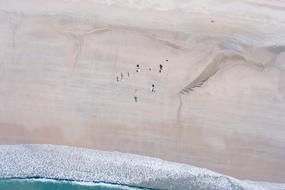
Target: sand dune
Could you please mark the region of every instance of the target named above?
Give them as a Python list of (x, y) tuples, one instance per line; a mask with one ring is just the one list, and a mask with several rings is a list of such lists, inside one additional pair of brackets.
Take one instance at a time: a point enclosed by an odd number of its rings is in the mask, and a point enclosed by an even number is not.
[[(169, 0), (165, 1), (98, 1), (84, 0), (80, 1), (58, 0), (41, 1), (35, 0), (0, 0), (0, 144), (28, 143), (61, 144), (141, 154), (207, 168), (242, 179), (285, 182), (285, 31), (285, 4), (281, 1), (265, 1), (250, 0), (228, 1)], [(156, 93), (150, 93), (151, 84), (156, 84)], [(159, 73), (159, 63), (164, 65), (163, 73)], [(115, 79), (123, 73), (123, 80), (118, 82)], [(136, 73), (136, 64), (141, 65), (141, 71)], [(138, 103), (134, 102), (134, 96), (138, 96)]]

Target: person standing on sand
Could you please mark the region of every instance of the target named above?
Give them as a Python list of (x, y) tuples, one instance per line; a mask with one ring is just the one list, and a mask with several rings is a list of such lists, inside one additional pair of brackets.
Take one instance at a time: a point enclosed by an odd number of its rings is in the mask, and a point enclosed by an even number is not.
[[(159, 66), (160, 67), (159, 72), (160, 74), (162, 72), (163, 66), (161, 63)], [(168, 62), (168, 59), (166, 59), (166, 62)]]
[(136, 67), (136, 72), (139, 72), (140, 71), (140, 67), (138, 63)]
[(117, 81), (118, 83), (119, 81), (119, 76), (116, 77)]
[(138, 90), (139, 89), (135, 89), (135, 93), (134, 100), (136, 104), (138, 102), (138, 98), (136, 94)]
[(123, 73), (121, 71), (121, 81), (123, 78)]
[(127, 71), (128, 79), (130, 77), (130, 73), (128, 72)]
[(161, 63), (159, 66), (160, 70), (159, 68), (159, 73), (161, 73), (163, 68), (163, 65)]
[(153, 92), (154, 94), (155, 90), (155, 85), (153, 83), (151, 87), (151, 92)]

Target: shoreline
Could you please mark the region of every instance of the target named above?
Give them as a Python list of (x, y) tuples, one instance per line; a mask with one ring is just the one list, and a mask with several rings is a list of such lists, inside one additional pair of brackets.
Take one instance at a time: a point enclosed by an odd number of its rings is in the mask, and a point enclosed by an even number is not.
[(103, 182), (94, 182), (84, 181), (80, 181), (69, 179), (63, 179), (49, 178), (34, 176), (35, 177), (15, 178), (0, 178), (0, 182), (3, 180), (26, 180), (38, 182), (44, 182), (61, 183), (69, 183), (78, 185), (83, 186), (107, 186), (111, 185), (114, 186), (118, 186), (121, 188), (128, 189), (130, 188), (131, 190), (134, 189), (141, 189), (152, 190), (148, 188), (147, 188), (131, 186), (124, 184)]
[(123, 153), (102, 151), (56, 145), (0, 145), (0, 153), (0, 178), (31, 178), (36, 177), (46, 179), (63, 179), (67, 181), (92, 182), (101, 182), (115, 184), (126, 185), (132, 187), (167, 189), (188, 189), (192, 187), (198, 187), (198, 189), (265, 189), (281, 189), (285, 187), (285, 184), (273, 184), (269, 187), (257, 182), (245, 182), (204, 169), (188, 165), (165, 161), (160, 159)]

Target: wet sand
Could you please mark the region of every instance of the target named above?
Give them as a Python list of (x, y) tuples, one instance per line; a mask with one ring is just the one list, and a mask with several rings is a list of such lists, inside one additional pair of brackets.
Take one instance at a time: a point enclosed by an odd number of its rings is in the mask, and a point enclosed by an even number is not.
[[(146, 155), (207, 168), (228, 175), (244, 179), (277, 182), (285, 182), (285, 52), (285, 27), (284, 4), (277, 1), (266, 2), (246, 1), (239, 1), (227, 3), (220, 1), (196, 4), (190, 4), (187, 10), (181, 8), (186, 2), (177, 1), (177, 6), (158, 9), (151, 7), (132, 7), (122, 4), (110, 5), (88, 1), (75, 2), (67, 1), (56, 1), (42, 2), (29, 0), (25, 1), (7, 1), (1, 0), (0, 20), (0, 143), (5, 144), (37, 143), (44, 144), (60, 144), (114, 151), (118, 151)], [(125, 75), (122, 81), (117, 82), (116, 78), (121, 72)], [(150, 93), (151, 84), (156, 84), (156, 93)], [(164, 65), (163, 73), (158, 72), (160, 63)], [(136, 73), (136, 64), (140, 64), (141, 71)], [(236, 11), (238, 6), (248, 13)], [(136, 94), (138, 102), (133, 101)]]

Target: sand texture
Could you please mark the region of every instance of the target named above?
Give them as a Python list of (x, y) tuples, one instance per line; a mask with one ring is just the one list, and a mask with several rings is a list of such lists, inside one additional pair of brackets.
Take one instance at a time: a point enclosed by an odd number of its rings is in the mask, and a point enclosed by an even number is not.
[[(168, 0), (162, 1), (128, 0), (83, 0), (79, 1), (63, 0), (0, 0), (0, 144), (23, 144), (28, 143), (51, 144), (61, 144), (73, 146), (140, 154), (193, 165), (209, 169), (241, 179), (277, 182), (285, 182), (285, 2), (276, 0)], [(159, 74), (159, 64), (163, 64), (163, 70)], [(151, 84), (155, 84), (155, 92), (151, 92)], [(136, 72), (137, 63), (140, 67), (140, 72)]]

